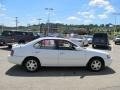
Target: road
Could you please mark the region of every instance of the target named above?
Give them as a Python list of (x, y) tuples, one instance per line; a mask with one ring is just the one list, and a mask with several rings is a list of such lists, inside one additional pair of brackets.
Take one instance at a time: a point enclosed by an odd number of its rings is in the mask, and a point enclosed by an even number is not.
[(112, 50), (105, 50), (108, 51), (110, 53), (113, 59), (112, 65), (104, 70), (99, 72), (91, 72), (86, 70), (86, 68), (79, 68), (81, 67), (73, 68), (51, 68), (42, 68), (39, 72), (33, 73), (26, 72), (23, 68), (17, 65), (12, 64), (7, 61), (7, 56), (10, 52), (9, 50), (5, 48), (1, 48), (0, 51), (0, 90), (120, 90), (120, 45), (114, 45), (112, 42)]

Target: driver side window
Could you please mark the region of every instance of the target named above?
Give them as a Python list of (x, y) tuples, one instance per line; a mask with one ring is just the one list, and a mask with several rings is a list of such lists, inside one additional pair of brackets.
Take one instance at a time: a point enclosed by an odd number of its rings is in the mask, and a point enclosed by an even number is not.
[(61, 50), (75, 50), (74, 45), (68, 41), (62, 40), (58, 40), (58, 49)]

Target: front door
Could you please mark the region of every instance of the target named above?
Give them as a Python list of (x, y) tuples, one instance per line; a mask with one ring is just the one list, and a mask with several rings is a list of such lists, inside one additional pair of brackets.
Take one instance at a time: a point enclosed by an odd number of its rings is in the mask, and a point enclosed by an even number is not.
[(83, 64), (83, 57), (84, 55), (83, 50), (77, 50), (74, 48), (74, 44), (68, 41), (64, 40), (60, 40), (58, 41), (59, 55), (59, 66), (82, 66)]

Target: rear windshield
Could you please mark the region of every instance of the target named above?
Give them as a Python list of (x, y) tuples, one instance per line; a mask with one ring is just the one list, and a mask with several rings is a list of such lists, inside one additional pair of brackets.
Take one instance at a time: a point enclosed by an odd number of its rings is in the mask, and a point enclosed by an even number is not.
[(2, 31), (2, 36), (7, 36), (20, 35), (22, 36), (27, 35), (33, 35), (33, 33), (31, 32), (27, 32), (15, 31), (4, 31), (3, 33)]
[(13, 32), (11, 31), (4, 31), (3, 33), (2, 31), (2, 36), (12, 36), (13, 34)]
[(107, 38), (108, 37), (107, 34), (96, 34), (95, 33), (94, 38)]

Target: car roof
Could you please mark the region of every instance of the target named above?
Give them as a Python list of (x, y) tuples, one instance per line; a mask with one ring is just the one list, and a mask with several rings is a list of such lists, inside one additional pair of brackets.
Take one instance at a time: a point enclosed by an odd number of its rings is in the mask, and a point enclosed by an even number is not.
[(61, 40), (65, 40), (69, 41), (78, 46), (79, 46), (79, 45), (75, 43), (71, 40), (66, 38), (53, 37), (42, 37), (37, 39), (36, 39), (28, 43), (27, 44), (27, 45), (36, 43), (40, 41), (41, 40), (48, 39)]
[(41, 39), (39, 40), (44, 39), (59, 39), (68, 40), (70, 40), (66, 38), (54, 37), (43, 37), (38, 39)]

